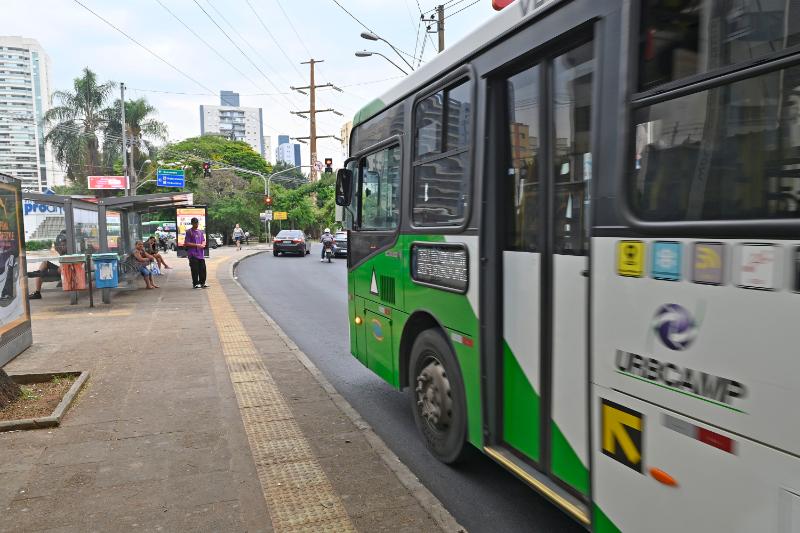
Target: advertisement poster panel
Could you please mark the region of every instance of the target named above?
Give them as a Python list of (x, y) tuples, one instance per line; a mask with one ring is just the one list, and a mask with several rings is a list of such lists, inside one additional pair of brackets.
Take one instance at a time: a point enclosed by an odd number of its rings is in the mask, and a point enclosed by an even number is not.
[[(206, 230), (207, 214), (207, 210), (205, 206), (194, 206), (190, 207), (176, 208), (177, 244), (178, 247), (177, 252), (178, 257), (186, 257), (186, 251), (184, 244), (186, 230), (191, 228), (191, 219), (197, 217), (199, 222), (198, 228), (205, 234)], [(204, 256), (208, 258), (209, 254), (208, 238), (206, 234), (206, 246), (204, 250)]]
[(87, 179), (89, 189), (115, 189), (113, 190), (126, 189), (128, 186), (128, 180), (126, 176), (88, 176)]
[(12, 178), (0, 176), (0, 367), (20, 353), (32, 343), (30, 324), (30, 315), (27, 295), (28, 293), (24, 245), (22, 204), (20, 182)]

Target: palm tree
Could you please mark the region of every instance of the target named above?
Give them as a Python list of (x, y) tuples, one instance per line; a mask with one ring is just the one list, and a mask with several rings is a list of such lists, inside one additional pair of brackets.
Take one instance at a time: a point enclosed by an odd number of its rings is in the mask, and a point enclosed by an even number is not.
[(74, 79), (74, 92), (66, 91), (57, 91), (53, 93), (53, 100), (59, 104), (50, 109), (44, 117), (49, 130), (44, 140), (52, 145), (55, 159), (67, 169), (67, 174), (71, 180), (85, 182), (85, 176), (100, 173), (108, 167), (100, 164), (100, 145), (98, 135), (106, 128), (107, 120), (104, 110), (115, 84), (111, 82), (98, 84), (96, 74), (88, 68), (84, 68), (80, 77)]
[[(166, 142), (168, 135), (167, 125), (153, 118), (157, 113), (157, 109), (148, 103), (144, 97), (136, 100), (126, 100), (125, 105), (126, 138), (131, 148), (134, 168), (130, 175), (135, 174), (142, 166), (143, 161), (155, 155), (154, 146), (155, 141)], [(121, 136), (121, 121), (119, 100), (116, 100), (113, 106), (105, 109), (106, 125), (104, 132), (107, 141), (104, 142), (103, 153), (106, 158), (117, 157), (121, 158), (121, 144), (118, 140)], [(139, 176), (134, 176), (134, 180)]]

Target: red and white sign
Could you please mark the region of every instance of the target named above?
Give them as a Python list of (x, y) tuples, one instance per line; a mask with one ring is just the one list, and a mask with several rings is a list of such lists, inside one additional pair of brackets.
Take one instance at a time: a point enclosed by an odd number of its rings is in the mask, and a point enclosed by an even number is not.
[(128, 180), (126, 176), (88, 176), (88, 189), (127, 189), (128, 185)]
[(503, 9), (513, 2), (513, 0), (492, 0), (492, 6), (494, 10), (499, 11)]

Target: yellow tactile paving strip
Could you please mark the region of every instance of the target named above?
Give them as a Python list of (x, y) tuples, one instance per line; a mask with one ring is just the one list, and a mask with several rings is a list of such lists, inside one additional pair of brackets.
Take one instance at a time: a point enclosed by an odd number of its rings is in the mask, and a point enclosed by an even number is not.
[(216, 281), (208, 291), (209, 303), (218, 332), (223, 352), (235, 393), (264, 496), (268, 505), (274, 532), (352, 532), (356, 531), (325, 473), (314, 456), (312, 450), (293, 417), (289, 407), (262, 361), (254, 345), (234, 311), (216, 276), (218, 268), (227, 268), (227, 262), (208, 261), (209, 278)]

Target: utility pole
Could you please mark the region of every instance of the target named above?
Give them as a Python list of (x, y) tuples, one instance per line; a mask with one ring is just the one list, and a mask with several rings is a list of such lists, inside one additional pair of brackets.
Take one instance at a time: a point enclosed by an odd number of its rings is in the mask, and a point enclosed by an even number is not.
[(445, 29), (445, 24), (444, 5), (440, 5), (436, 8), (438, 16), (438, 50), (441, 54), (445, 47), (444, 33)]
[(127, 195), (131, 196), (133, 193), (129, 176), (128, 167), (126, 133), (125, 102), (125, 84), (121, 82), (120, 84), (121, 96), (120, 100), (121, 112), (121, 129), (122, 133), (121, 137), (122, 147), (123, 169), (123, 176), (128, 177)]
[[(316, 168), (317, 156), (317, 144), (316, 121), (316, 101), (315, 70), (314, 66), (317, 61), (312, 58), (307, 62), (301, 64), (309, 64), (310, 68), (310, 84), (309, 88), (310, 98), (309, 109), (310, 135), (309, 142), (310, 146), (311, 174), (311, 182), (317, 181), (318, 177)], [(317, 62), (323, 62), (325, 60), (321, 60)]]
[[(438, 5), (435, 9), (437, 15), (431, 14), (429, 19), (426, 19), (424, 15), (420, 15), (420, 20), (425, 23), (429, 23), (426, 27), (426, 33), (430, 34), (433, 33), (438, 33), (438, 52), (441, 53), (445, 47), (445, 42), (444, 38), (445, 34), (445, 5)], [(435, 31), (431, 31), (432, 24), (436, 24), (437, 27)]]
[[(342, 114), (332, 108), (326, 109), (318, 110), (316, 106), (316, 90), (323, 88), (332, 88), (337, 91), (342, 92), (340, 88), (330, 83), (320, 85), (316, 85), (315, 78), (315, 64), (325, 61), (312, 59), (301, 63), (310, 65), (310, 85), (303, 87), (291, 87), (291, 89), (303, 94), (309, 95), (309, 109), (305, 111), (292, 111), (291, 113), (299, 116), (303, 118), (308, 118), (310, 123), (309, 137), (294, 137), (302, 142), (308, 140), (310, 148), (311, 169), (310, 176), (312, 182), (319, 180), (317, 168), (318, 155), (317, 154), (317, 140), (324, 138), (335, 138), (342, 141), (333, 135), (317, 136), (316, 115), (319, 113), (332, 112), (340, 117)], [(304, 92), (308, 89), (308, 93)]]

